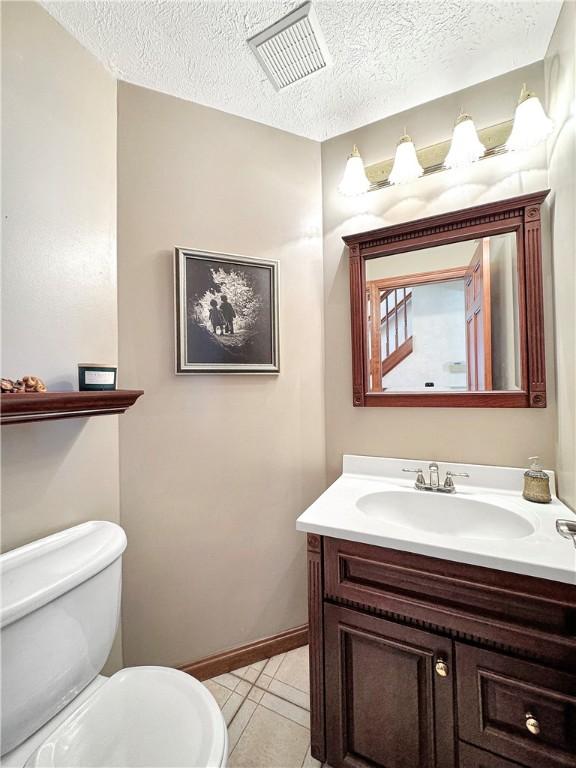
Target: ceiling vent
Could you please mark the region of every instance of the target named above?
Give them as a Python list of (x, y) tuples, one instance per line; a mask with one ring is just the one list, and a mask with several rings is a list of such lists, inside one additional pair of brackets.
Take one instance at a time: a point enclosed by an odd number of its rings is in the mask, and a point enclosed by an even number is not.
[(310, 2), (307, 2), (250, 39), (248, 43), (276, 90), (282, 89), (327, 67), (330, 62), (328, 51), (314, 11)]

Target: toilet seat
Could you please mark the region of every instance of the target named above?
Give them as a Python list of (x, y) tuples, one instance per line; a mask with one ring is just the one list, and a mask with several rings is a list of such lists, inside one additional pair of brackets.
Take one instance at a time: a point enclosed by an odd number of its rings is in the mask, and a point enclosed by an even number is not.
[(211, 694), (199, 681), (180, 671), (162, 667), (136, 667), (124, 669), (113, 675), (54, 731), (27, 761), (26, 768), (160, 768), (223, 768), (227, 759), (227, 729), (221, 711)]

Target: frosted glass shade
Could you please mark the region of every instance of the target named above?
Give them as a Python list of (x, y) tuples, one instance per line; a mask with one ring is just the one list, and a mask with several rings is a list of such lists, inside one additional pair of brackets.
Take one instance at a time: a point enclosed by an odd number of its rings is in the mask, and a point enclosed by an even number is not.
[(405, 134), (397, 145), (393, 168), (388, 178), (389, 184), (403, 184), (414, 180), (423, 175), (424, 171), (418, 160), (414, 144), (409, 136)]
[(520, 102), (516, 108), (512, 130), (505, 147), (510, 151), (529, 149), (546, 140), (553, 129), (553, 124), (546, 114), (538, 97), (534, 95), (529, 95)]
[(486, 148), (479, 139), (477, 133), (474, 123), (471, 117), (463, 114), (458, 119), (454, 128), (450, 149), (444, 161), (444, 168), (461, 168), (469, 165), (477, 161), (485, 154)]
[(364, 193), (370, 188), (370, 182), (366, 175), (363, 161), (357, 148), (355, 145), (353, 151), (348, 159), (343, 176), (338, 189), (341, 194), (347, 196), (356, 196)]

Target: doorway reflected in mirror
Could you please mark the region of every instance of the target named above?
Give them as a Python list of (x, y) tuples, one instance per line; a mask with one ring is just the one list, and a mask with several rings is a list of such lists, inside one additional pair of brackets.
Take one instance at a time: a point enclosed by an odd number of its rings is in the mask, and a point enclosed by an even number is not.
[(365, 263), (367, 327), (367, 372), (370, 393), (417, 392), (421, 393), (458, 392), (517, 391), (521, 389), (521, 369), (517, 253), (516, 232), (501, 234), (368, 259)]

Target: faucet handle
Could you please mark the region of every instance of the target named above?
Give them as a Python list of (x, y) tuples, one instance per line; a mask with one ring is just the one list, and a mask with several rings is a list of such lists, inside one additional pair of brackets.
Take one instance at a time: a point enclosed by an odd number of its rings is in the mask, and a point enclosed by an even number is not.
[(465, 477), (467, 478), (471, 476), (467, 473), (455, 473), (447, 470), (444, 485), (444, 489), (451, 489), (449, 490), (455, 489), (454, 483), (452, 479), (454, 477)]
[(423, 474), (423, 470), (420, 468), (416, 469), (404, 468), (401, 471), (409, 473), (416, 473), (417, 475), (415, 482), (416, 486), (421, 486), (425, 485), (425, 479)]

